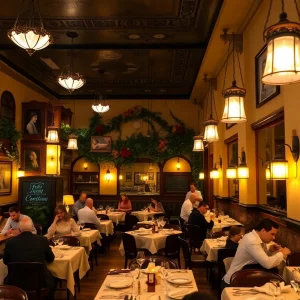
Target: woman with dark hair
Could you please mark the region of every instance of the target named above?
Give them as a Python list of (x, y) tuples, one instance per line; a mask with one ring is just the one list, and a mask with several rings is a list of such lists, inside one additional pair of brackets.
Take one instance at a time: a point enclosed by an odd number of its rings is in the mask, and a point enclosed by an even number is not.
[(46, 235), (47, 238), (50, 239), (54, 236), (60, 237), (63, 236), (80, 236), (80, 230), (74, 220), (74, 219), (70, 218), (69, 214), (68, 214), (64, 205), (59, 205), (55, 210), (55, 215), (56, 215), (53, 222), (51, 226), (49, 227), (48, 232)]
[(229, 231), (228, 240), (227, 238), (225, 248), (236, 249), (238, 248), (239, 242), (242, 237), (242, 231), (240, 227), (236, 226), (232, 226)]
[(33, 112), (31, 112), (29, 116), (30, 120), (27, 125), (26, 128), (29, 134), (39, 134), (39, 133), (35, 125), (35, 124), (37, 121), (37, 113)]
[(164, 214), (165, 212), (164, 208), (163, 207), (162, 203), (152, 198), (151, 199), (150, 210), (154, 212), (160, 212)]
[(131, 212), (132, 210), (132, 206), (131, 201), (130, 201), (125, 193), (123, 193), (122, 195), (121, 193), (121, 198), (118, 204), (118, 211), (127, 212)]

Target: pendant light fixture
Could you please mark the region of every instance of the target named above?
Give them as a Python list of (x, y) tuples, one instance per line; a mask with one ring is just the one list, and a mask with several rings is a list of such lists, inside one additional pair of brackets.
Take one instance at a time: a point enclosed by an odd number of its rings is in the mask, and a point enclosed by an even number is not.
[(91, 107), (92, 107), (93, 111), (100, 114), (100, 113), (104, 113), (110, 110), (110, 106), (103, 98), (101, 94), (96, 94), (94, 103), (93, 104)]
[[(194, 145), (193, 150), (195, 152), (204, 151), (203, 134), (198, 133), (200, 134), (198, 135), (193, 137), (194, 141)], [(200, 111), (199, 106), (201, 105), (196, 103), (196, 99), (193, 103), (198, 105), (198, 127), (200, 131)]]
[[(225, 73), (224, 78), (223, 89), (222, 93), (225, 100), (225, 105), (221, 122), (228, 123), (241, 123), (247, 121), (244, 107), (244, 99), (246, 95), (246, 90), (244, 89), (244, 85), (241, 68), (239, 57), (239, 52), (242, 48), (242, 46), (237, 47), (235, 41), (236, 37), (234, 33), (229, 34), (225, 31), (223, 38), (230, 40), (228, 48), (228, 53), (226, 62), (225, 67)], [(231, 47), (232, 43), (232, 51), (233, 73), (232, 84), (229, 88), (225, 89), (225, 84), (226, 80), (227, 70), (230, 53)], [(237, 87), (236, 76), (236, 65), (235, 60), (237, 56), (239, 71), (243, 88)]]
[(47, 127), (48, 132), (47, 139), (47, 143), (59, 143), (58, 130), (58, 126), (57, 128), (54, 124), (55, 112), (53, 103), (50, 100), (49, 102), (52, 107), (52, 125)]
[(70, 59), (70, 63), (68, 67), (65, 71), (63, 70), (61, 74), (58, 78), (58, 83), (63, 87), (69, 91), (71, 93), (76, 89), (78, 89), (82, 87), (86, 82), (82, 75), (78, 73), (73, 73), (73, 59), (76, 55), (73, 50), (73, 39), (78, 37), (78, 34), (75, 32), (67, 32), (67, 37), (71, 38), (71, 46)]
[(111, 174), (109, 169), (107, 169), (105, 176), (105, 180), (109, 182), (112, 178), (112, 174)]
[[(18, 25), (19, 17), (22, 11), (25, 0), (22, 0), (19, 12), (14, 25), (12, 29), (8, 33), (8, 37), (18, 46), (26, 50), (30, 56), (36, 51), (46, 48), (53, 40), (51, 35), (44, 28), (40, 12), (39, 4), (39, 0), (29, 0), (29, 5), (28, 22), (24, 23)], [(35, 18), (35, 1), (37, 8), (37, 14), (38, 18)]]
[(176, 169), (179, 171), (181, 167), (181, 165), (179, 157), (178, 158), (176, 164)]
[[(267, 54), (266, 63), (262, 78), (262, 83), (270, 85), (285, 85), (300, 82), (300, 23), (296, 22), (292, 22), (287, 19), (287, 14), (284, 7), (284, 0), (281, 0), (281, 9), (282, 11), (279, 17), (279, 22), (266, 28), (272, 8), (272, 0), (270, 4), (264, 30), (264, 39), (267, 44)], [(294, 0), (295, 7), (297, 12), (299, 21), (300, 21), (300, 15), (297, 0)]]
[[(218, 129), (217, 127), (219, 122), (218, 121), (216, 106), (214, 98), (213, 83), (212, 85), (213, 79), (207, 79), (205, 74), (205, 76), (204, 81), (208, 81), (209, 85), (208, 100), (209, 103), (210, 101), (210, 115), (208, 119), (204, 122), (204, 134), (203, 141), (205, 141), (209, 143), (219, 141)], [(217, 120), (213, 118), (213, 105), (216, 115)]]
[(70, 134), (69, 136), (67, 149), (72, 150), (78, 150), (78, 146), (77, 141), (78, 136), (74, 135), (75, 134)]

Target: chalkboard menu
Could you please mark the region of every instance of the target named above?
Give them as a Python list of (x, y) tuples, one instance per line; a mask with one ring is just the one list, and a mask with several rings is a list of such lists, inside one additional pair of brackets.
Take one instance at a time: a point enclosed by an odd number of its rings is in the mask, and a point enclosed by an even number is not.
[(186, 174), (180, 175), (177, 173), (173, 173), (169, 174), (166, 174), (166, 176), (165, 191), (168, 193), (186, 193), (189, 189), (189, 183), (190, 179), (189, 178), (189, 174)]
[(34, 176), (28, 176), (19, 178), (19, 200), (21, 211), (22, 213), (31, 217), (34, 223), (40, 224), (46, 229), (52, 222), (54, 214), (54, 210), (58, 202), (62, 203), (63, 191), (63, 186), (62, 177)]

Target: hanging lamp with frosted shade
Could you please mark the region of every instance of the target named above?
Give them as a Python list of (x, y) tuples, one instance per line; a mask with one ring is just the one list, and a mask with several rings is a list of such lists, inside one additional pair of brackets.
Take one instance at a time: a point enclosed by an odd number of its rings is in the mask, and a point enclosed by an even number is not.
[[(263, 72), (262, 81), (264, 84), (273, 85), (285, 85), (300, 82), (300, 23), (287, 20), (287, 14), (284, 7), (284, 0), (281, 0), (281, 5), (282, 11), (279, 17), (279, 22), (264, 29), (264, 38), (267, 44), (267, 55), (265, 68)], [(299, 20), (300, 22), (300, 15), (297, 0), (294, 0), (295, 6)], [(268, 16), (265, 24), (267, 25), (272, 7), (272, 1), (270, 1)]]
[(204, 171), (203, 170), (199, 172), (199, 180), (204, 180), (205, 176)]
[(71, 46), (72, 46), (70, 54), (70, 63), (68, 67), (62, 71), (61, 75), (57, 79), (59, 84), (66, 89), (71, 93), (75, 90), (81, 88), (86, 82), (82, 75), (73, 72), (73, 58), (76, 56), (73, 50), (73, 39), (78, 37), (78, 34), (75, 32), (67, 32), (67, 37), (71, 38)]
[(97, 93), (95, 97), (95, 100), (91, 107), (94, 112), (99, 113), (99, 114), (104, 113), (110, 110), (110, 106), (107, 102), (107, 101), (103, 99), (102, 95)]
[[(226, 29), (221, 37), (225, 42), (229, 41), (228, 52), (225, 65), (225, 71), (223, 87), (222, 93), (225, 100), (225, 104), (222, 117), (221, 122), (226, 123), (241, 123), (247, 120), (245, 112), (244, 101), (246, 94), (246, 90), (244, 89), (244, 85), (239, 55), (242, 51), (243, 38), (242, 35), (234, 35), (236, 33), (228, 34)], [(232, 85), (228, 88), (225, 89), (225, 85), (227, 74), (228, 63), (230, 55), (231, 46), (232, 44)], [(238, 69), (241, 80), (242, 88), (237, 85), (236, 72), (236, 58), (238, 62)]]
[(47, 139), (47, 143), (59, 143), (58, 131), (58, 127), (54, 126), (48, 126), (48, 132)]
[[(39, 0), (29, 0), (29, 6), (28, 21), (19, 23), (19, 17), (23, 10), (24, 0), (22, 0), (19, 12), (14, 25), (12, 29), (8, 31), (8, 36), (11, 41), (21, 48), (25, 49), (30, 56), (36, 51), (44, 49), (52, 43), (53, 39), (50, 33), (44, 29), (43, 23), (40, 12), (39, 4)], [(37, 9), (35, 11), (35, 1)], [(37, 11), (37, 19), (35, 17)]]
[(78, 150), (78, 146), (77, 142), (78, 136), (74, 135), (75, 134), (70, 134), (69, 136), (67, 149), (72, 150)]
[(193, 150), (195, 152), (205, 151), (204, 150), (203, 135), (198, 135), (193, 137), (194, 141), (194, 145)]

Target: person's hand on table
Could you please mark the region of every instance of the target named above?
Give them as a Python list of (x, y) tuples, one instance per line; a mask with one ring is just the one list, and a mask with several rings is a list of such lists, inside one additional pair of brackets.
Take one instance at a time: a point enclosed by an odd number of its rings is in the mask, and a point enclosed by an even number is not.
[(290, 249), (285, 247), (286, 248), (280, 248), (282, 249), (278, 251), (282, 252), (285, 258), (289, 255), (291, 254), (291, 253)]
[(20, 234), (20, 233), (19, 229), (14, 229), (16, 230), (11, 229), (10, 231), (12, 232), (10, 234), (14, 236), (16, 236)]
[(274, 252), (278, 251), (282, 249), (282, 246), (276, 243), (272, 243), (274, 244), (270, 245), (269, 250), (270, 252)]

